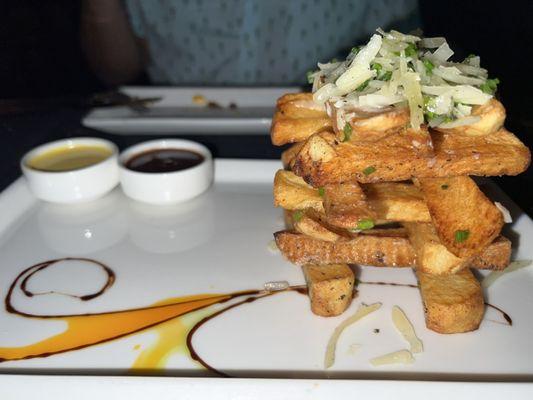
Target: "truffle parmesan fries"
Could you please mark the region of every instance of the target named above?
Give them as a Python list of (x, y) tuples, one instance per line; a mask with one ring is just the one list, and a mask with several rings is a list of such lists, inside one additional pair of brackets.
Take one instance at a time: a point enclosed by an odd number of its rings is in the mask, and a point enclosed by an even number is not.
[(318, 70), (308, 73), (313, 93), (290, 93), (279, 98), (271, 129), (271, 141), (276, 145), (293, 144), (281, 155), (285, 169), (277, 171), (274, 182), (274, 203), (285, 210), (287, 230), (275, 233), (276, 244), (285, 258), (302, 267), (307, 282), (312, 312), (322, 316), (339, 315), (349, 306), (353, 296), (355, 278), (349, 263), (377, 267), (413, 268), (417, 277), (428, 328), (439, 333), (458, 333), (477, 329), (484, 313), (483, 291), (471, 269), (504, 270), (509, 264), (512, 243), (499, 233), (510, 215), (505, 208), (487, 198), (470, 176), (518, 175), (530, 164), (530, 151), (516, 136), (504, 128), (505, 108), (494, 96), (499, 82), (480, 66), (480, 57), (472, 55), (460, 62), (450, 61), (453, 53), (443, 37), (428, 38), (378, 30), (365, 45), (353, 48), (345, 60), (318, 64)]

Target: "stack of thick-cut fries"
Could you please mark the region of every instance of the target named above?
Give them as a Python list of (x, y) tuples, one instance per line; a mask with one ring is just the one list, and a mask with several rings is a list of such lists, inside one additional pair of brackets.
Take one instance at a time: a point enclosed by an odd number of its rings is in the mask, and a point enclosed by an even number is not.
[(271, 130), (272, 142), (276, 145), (293, 144), (282, 155), (284, 169), (277, 171), (274, 182), (274, 204), (285, 209), (287, 230), (275, 233), (276, 244), (286, 259), (302, 267), (307, 281), (312, 311), (319, 315), (330, 316), (341, 314), (351, 303), (355, 278), (350, 264), (379, 267), (413, 268), (417, 276), (428, 328), (441, 333), (465, 332), (477, 329), (484, 313), (483, 291), (470, 269), (504, 270), (510, 262), (511, 242), (500, 234), (504, 221), (503, 212), (483, 193), (469, 176), (515, 175), (524, 171), (530, 163), (530, 153), (520, 140), (504, 128), (505, 110), (497, 100), (491, 99), (486, 105), (474, 107), (473, 114), (481, 116), (480, 121), (471, 126), (437, 130), (429, 129), (423, 124), (417, 131), (409, 128), (409, 112), (407, 108), (391, 109), (358, 117), (349, 122), (350, 137), (346, 138), (346, 128), (336, 126), (336, 118), (314, 103), (312, 93), (286, 94), (279, 99)]

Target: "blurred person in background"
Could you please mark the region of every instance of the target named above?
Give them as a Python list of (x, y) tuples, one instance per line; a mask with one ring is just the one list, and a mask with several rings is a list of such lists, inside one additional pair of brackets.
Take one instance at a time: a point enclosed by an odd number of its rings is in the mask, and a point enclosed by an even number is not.
[(101, 81), (110, 86), (133, 82), (145, 71), (153, 84), (182, 85), (227, 85), (256, 86), (305, 84), (305, 72), (316, 67), (316, 61), (326, 62), (335, 57), (344, 57), (351, 47), (367, 40), (377, 27), (392, 28), (406, 32), (421, 26), (417, 0), (333, 0), (329, 1), (291, 0), (149, 0), (83, 0), (81, 10), (81, 43), (91, 69)]

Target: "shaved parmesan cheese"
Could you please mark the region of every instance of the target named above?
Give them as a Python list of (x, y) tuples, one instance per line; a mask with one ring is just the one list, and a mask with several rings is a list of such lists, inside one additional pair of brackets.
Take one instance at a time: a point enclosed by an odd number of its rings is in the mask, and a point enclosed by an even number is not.
[(321, 104), (325, 103), (329, 98), (342, 94), (340, 90), (332, 83), (327, 83), (319, 89), (313, 94), (313, 100), (318, 103)]
[(438, 62), (442, 63), (448, 60), (454, 53), (446, 42), (443, 43), (443, 44), (439, 46), (435, 52), (431, 55), (431, 58)]
[(504, 207), (501, 203), (497, 202), (494, 202), (495, 206), (499, 209), (502, 214), (503, 218), (505, 223), (512, 223), (512, 218), (510, 213), (507, 208)]
[(422, 85), (421, 87), (422, 93), (437, 96), (446, 93), (451, 92), (454, 101), (466, 104), (473, 104), (480, 105), (485, 103), (492, 98), (492, 96), (481, 91), (481, 90), (471, 86), (462, 85), (452, 86), (434, 86)]
[(455, 67), (446, 67), (440, 66), (432, 71), (435, 75), (439, 76), (449, 82), (461, 84), (476, 85), (480, 85), (484, 83), (485, 79), (469, 77), (462, 75), (460, 70)]
[(268, 250), (273, 254), (275, 254), (279, 253), (279, 249), (275, 241), (276, 240), (271, 240), (267, 245)]
[(461, 62), (450, 62), (450, 58), (454, 53), (443, 37), (421, 38), (415, 35), (407, 35), (393, 30), (386, 32), (377, 28), (377, 33), (373, 35), (365, 46), (354, 47), (343, 61), (333, 61), (325, 63), (318, 63), (318, 70), (308, 72), (307, 77), (313, 84), (313, 101), (322, 107), (326, 103), (330, 104), (328, 115), (355, 107), (378, 109), (405, 102), (409, 108), (411, 127), (418, 130), (424, 121), (432, 127), (452, 123), (450, 127), (470, 124), (473, 120), (464, 118), (472, 116), (472, 105), (483, 105), (493, 97), (482, 91), (487, 82), (489, 72), (479, 66), (479, 57), (471, 56)]
[(435, 37), (433, 38), (426, 38), (422, 39), (419, 43), (420, 47), (427, 48), (437, 48), (442, 45), (447, 41), (444, 37)]
[(370, 70), (370, 63), (376, 56), (382, 44), (382, 36), (374, 34), (366, 46), (356, 55), (347, 71), (340, 76), (335, 83), (336, 85), (343, 94), (353, 91), (367, 80), (373, 77), (377, 73), (373, 70)]
[(396, 328), (407, 342), (409, 343), (411, 353), (419, 353), (423, 352), (423, 344), (421, 340), (417, 337), (413, 326), (401, 308), (395, 305), (392, 310), (392, 319), (394, 324)]
[(289, 283), (286, 281), (272, 281), (270, 282), (266, 282), (264, 285), (264, 290), (271, 292), (285, 290), (289, 288)]
[(533, 262), (533, 260), (518, 260), (510, 263), (506, 269), (502, 271), (493, 271), (482, 280), (481, 285), (485, 289), (491, 286), (494, 282), (505, 274), (511, 273), (526, 267), (530, 266)]
[(371, 305), (366, 305), (362, 304), (358, 309), (355, 314), (344, 321), (335, 329), (327, 344), (324, 362), (324, 366), (326, 369), (331, 367), (334, 363), (335, 359), (335, 354), (337, 342), (342, 332), (349, 326), (355, 323), (367, 315), (377, 310), (381, 307), (381, 303), (375, 303)]
[(422, 94), (418, 80), (418, 76), (414, 73), (407, 73), (402, 76), (402, 83), (408, 103), (410, 111), (410, 117), (411, 127), (418, 130), (420, 126), (424, 121), (423, 108), (424, 101), (423, 100)]
[(392, 364), (412, 364), (415, 360), (413, 356), (410, 351), (404, 349), (391, 353), (387, 354), (371, 359), (370, 362), (374, 367)]
[(388, 106), (404, 101), (403, 97), (398, 95), (392, 96), (386, 96), (378, 94), (368, 94), (363, 96), (359, 97), (359, 105), (362, 107), (374, 107), (379, 108)]

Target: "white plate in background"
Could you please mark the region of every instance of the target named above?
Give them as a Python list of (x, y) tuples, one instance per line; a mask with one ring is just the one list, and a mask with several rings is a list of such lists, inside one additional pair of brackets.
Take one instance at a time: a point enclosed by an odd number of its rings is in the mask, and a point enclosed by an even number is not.
[[(189, 88), (167, 87), (122, 87), (121, 91), (129, 95), (143, 98), (162, 97), (161, 101), (155, 103), (144, 112), (139, 112), (127, 107), (109, 107), (92, 109), (81, 121), (84, 126), (111, 133), (122, 134), (151, 134), (156, 135), (179, 134), (265, 134), (269, 132), (272, 117), (274, 113), (276, 101), (282, 95), (291, 92), (299, 92), (302, 88), (294, 87), (250, 88), (215, 88), (203, 87)], [(193, 96), (201, 95), (208, 101), (218, 103), (223, 108), (214, 108), (198, 105), (193, 102)], [(230, 104), (234, 104), (237, 108), (229, 108)]]

